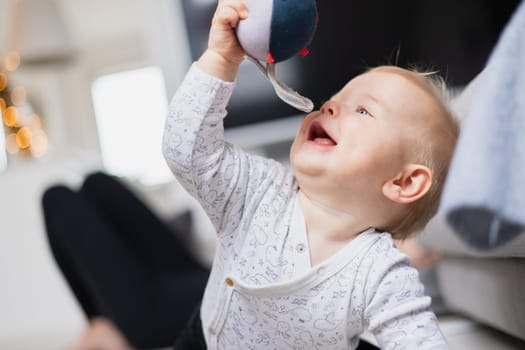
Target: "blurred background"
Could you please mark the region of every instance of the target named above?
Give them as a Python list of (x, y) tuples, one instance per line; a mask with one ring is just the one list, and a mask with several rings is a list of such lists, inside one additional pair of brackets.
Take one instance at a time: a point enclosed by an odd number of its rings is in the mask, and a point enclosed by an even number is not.
[[(40, 202), (43, 189), (57, 182), (78, 186), (87, 172), (100, 169), (120, 177), (134, 187), (161, 217), (166, 217), (190, 208), (195, 214), (195, 253), (208, 265), (213, 257), (213, 229), (198, 208), (173, 179), (162, 159), (160, 143), (168, 102), (190, 65), (206, 47), (209, 24), (216, 4), (216, 0), (0, 0), (0, 264), (0, 349), (60, 349), (75, 339), (85, 325), (85, 319), (51, 257), (45, 237)], [(368, 67), (389, 63), (404, 66), (415, 64), (440, 71), (449, 81), (451, 88), (460, 90), (481, 71), (502, 29), (519, 1), (503, 0), (419, 1), (319, 0), (318, 7), (320, 16), (317, 34), (309, 48), (311, 54), (278, 64), (276, 73), (284, 81), (318, 105), (334, 93), (347, 81)], [(241, 68), (226, 123), (227, 138), (254, 152), (287, 161), (288, 149), (302, 116), (279, 100), (268, 83), (250, 63), (244, 62)]]

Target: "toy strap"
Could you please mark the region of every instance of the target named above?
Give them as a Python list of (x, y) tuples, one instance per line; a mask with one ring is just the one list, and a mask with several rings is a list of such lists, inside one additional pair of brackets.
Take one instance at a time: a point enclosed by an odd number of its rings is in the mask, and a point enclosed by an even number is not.
[(256, 65), (256, 66), (267, 79), (271, 82), (274, 89), (278, 97), (288, 104), (297, 109), (308, 113), (312, 111), (314, 107), (313, 102), (309, 99), (301, 95), (295, 91), (279, 80), (277, 79), (275, 69), (275, 64), (272, 65), (268, 63), (264, 66), (259, 60), (249, 55), (246, 55), (247, 59)]

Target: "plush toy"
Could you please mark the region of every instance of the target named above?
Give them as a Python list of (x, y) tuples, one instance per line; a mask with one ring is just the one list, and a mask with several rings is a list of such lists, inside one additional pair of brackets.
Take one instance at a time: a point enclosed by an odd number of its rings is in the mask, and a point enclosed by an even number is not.
[(315, 0), (245, 0), (249, 11), (248, 18), (240, 21), (237, 30), (237, 36), (240, 43), (247, 54), (247, 58), (255, 64), (272, 84), (278, 96), (287, 103), (302, 111), (309, 112), (313, 109), (312, 101), (298, 94), (276, 78), (275, 71), (275, 64), (288, 59), (297, 54), (304, 56), (308, 53), (307, 47), (313, 38), (317, 25), (317, 19), (318, 15)]

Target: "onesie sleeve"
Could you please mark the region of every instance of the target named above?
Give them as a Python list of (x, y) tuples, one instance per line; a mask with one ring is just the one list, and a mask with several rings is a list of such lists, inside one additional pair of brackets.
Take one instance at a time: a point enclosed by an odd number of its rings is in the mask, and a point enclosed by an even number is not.
[(424, 295), (424, 287), (420, 281), (417, 270), (409, 266), (408, 257), (395, 249), (393, 245), (384, 243), (375, 248), (376, 259), (370, 271), (366, 289), (366, 306), (364, 312), (365, 321), (369, 330), (373, 333), (382, 349), (450, 349), (440, 329), (436, 317), (430, 308), (431, 298)]
[(238, 225), (251, 188), (258, 188), (266, 173), (269, 160), (250, 155), (224, 140), (223, 118), (227, 115), (226, 107), (234, 88), (234, 83), (222, 81), (202, 71), (194, 63), (170, 103), (163, 136), (163, 154), (168, 165), (180, 184), (194, 197), (198, 200), (219, 233), (232, 230)]

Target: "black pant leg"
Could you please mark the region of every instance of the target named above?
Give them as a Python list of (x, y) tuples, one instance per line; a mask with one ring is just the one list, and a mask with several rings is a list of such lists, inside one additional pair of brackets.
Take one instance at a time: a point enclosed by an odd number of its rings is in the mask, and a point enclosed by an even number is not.
[(82, 193), (75, 193), (63, 186), (57, 186), (47, 190), (43, 197), (44, 216), (51, 249), (59, 266), (88, 318), (96, 316), (104, 316), (113, 321), (132, 345), (138, 348), (156, 348), (170, 346), (183, 327), (195, 306), (200, 302), (208, 277), (208, 270), (187, 263), (183, 269), (160, 269), (143, 261), (144, 256), (139, 257), (126, 241), (125, 233), (117, 232)]
[[(98, 172), (88, 176), (80, 190), (92, 204), (113, 228), (116, 233), (125, 236), (124, 240), (137, 255), (146, 263), (158, 269), (182, 270), (199, 267), (198, 263), (176, 237), (173, 233), (174, 228), (170, 228), (160, 219), (134, 194), (132, 190), (114, 177)], [(191, 234), (189, 233), (176, 234), (179, 237)]]
[(374, 345), (371, 344), (363, 340), (360, 340), (359, 344), (356, 350), (379, 350), (379, 348)]
[[(47, 191), (43, 199), (44, 215), (51, 248), (58, 263), (88, 317), (99, 315), (111, 319), (133, 345), (139, 347), (152, 347), (156, 345), (147, 343), (143, 339), (150, 340), (148, 329), (162, 329), (163, 325), (156, 325), (157, 319), (152, 317), (146, 317), (150, 309), (160, 309), (154, 306), (163, 302), (156, 297), (164, 294), (157, 275), (142, 264), (105, 222), (82, 195), (74, 192), (63, 186), (57, 186)], [(166, 319), (158, 318), (162, 324)], [(172, 335), (167, 336), (173, 340)]]
[(174, 343), (173, 350), (206, 350), (206, 345), (202, 329), (202, 324), (200, 316), (200, 303), (195, 309), (189, 319), (184, 328)]
[(62, 215), (68, 214), (60, 211), (61, 206), (60, 202), (69, 201), (69, 198), (75, 196), (70, 189), (63, 186), (53, 186), (44, 193), (42, 200), (42, 204), (45, 223), (49, 246), (52, 254), (58, 266), (69, 285), (72, 291), (85, 314), (88, 319), (101, 315), (100, 308), (96, 303), (86, 281), (79, 272), (80, 269), (76, 261), (75, 252), (70, 249), (67, 240), (73, 237), (76, 227), (70, 228), (62, 219)]

